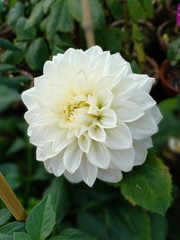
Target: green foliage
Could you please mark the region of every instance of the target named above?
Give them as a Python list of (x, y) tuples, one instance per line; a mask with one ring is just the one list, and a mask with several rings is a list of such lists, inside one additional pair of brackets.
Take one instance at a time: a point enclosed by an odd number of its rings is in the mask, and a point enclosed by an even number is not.
[[(22, 1), (10, 0), (7, 5), (5, 1), (0, 1), (0, 23), (5, 23), (0, 30), (7, 24), (13, 29), (9, 37), (0, 37), (0, 154), (0, 170), (16, 193), (25, 207), (29, 211), (29, 215), (25, 223), (14, 222), (13, 218), (0, 200), (0, 239), (5, 240), (113, 240), (166, 240), (168, 235), (174, 240), (179, 240), (179, 210), (176, 205), (169, 209), (172, 202), (171, 195), (172, 182), (168, 167), (156, 156), (150, 153), (144, 165), (135, 167), (132, 172), (123, 174), (123, 180), (117, 184), (108, 184), (97, 180), (93, 188), (89, 188), (82, 183), (76, 185), (68, 183), (63, 177), (54, 178), (45, 171), (43, 164), (35, 161), (35, 149), (30, 145), (27, 135), (27, 128), (23, 116), (25, 109), (21, 101), (20, 93), (32, 86), (32, 80), (34, 76), (38, 76), (42, 71), (44, 62), (49, 59), (55, 54), (62, 53), (70, 47), (86, 49), (86, 44), (82, 26), (83, 22), (81, 4), (81, 0), (26, 0)], [(93, 25), (93, 29), (95, 33), (96, 44), (100, 45), (104, 50), (108, 50), (112, 53), (119, 52), (128, 60), (132, 62), (133, 71), (140, 73), (142, 69), (139, 63), (145, 62), (144, 41), (146, 33), (138, 24), (139, 20), (148, 20), (153, 18), (155, 5), (151, 0), (129, 0), (125, 1), (109, 0), (90, 0)], [(162, 121), (159, 126), (159, 132), (153, 137), (155, 153), (161, 154), (170, 137), (179, 137), (179, 113), (180, 99), (177, 97), (163, 101), (159, 104), (163, 117)], [(179, 63), (179, 39), (169, 45), (168, 56), (172, 64)], [(177, 186), (177, 195), (180, 194)]]
[(133, 205), (139, 205), (148, 210), (154, 212), (159, 213), (164, 215), (167, 210), (172, 202), (171, 193), (172, 185), (171, 181), (171, 177), (168, 171), (168, 168), (163, 164), (161, 160), (157, 159), (154, 154), (149, 154), (145, 164), (139, 168), (137, 168), (133, 171), (125, 176), (123, 180), (120, 184), (122, 193)]
[(32, 240), (44, 240), (51, 232), (55, 224), (55, 213), (51, 204), (51, 201), (49, 196), (48, 196), (35, 207), (31, 212), (28, 217), (26, 221), (26, 228), (27, 232)]
[(180, 64), (180, 40), (179, 38), (177, 39), (173, 42), (169, 44), (167, 55), (168, 59), (169, 59), (172, 66), (177, 65), (179, 62)]

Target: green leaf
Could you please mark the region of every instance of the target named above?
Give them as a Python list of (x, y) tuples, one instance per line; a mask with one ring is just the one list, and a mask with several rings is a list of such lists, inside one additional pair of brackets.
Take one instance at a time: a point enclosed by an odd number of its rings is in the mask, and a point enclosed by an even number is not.
[(10, 42), (10, 41), (3, 38), (0, 38), (0, 46), (5, 49), (14, 50), (20, 50), (20, 49)]
[(150, 230), (149, 219), (145, 211), (144, 210), (137, 207), (130, 206), (128, 203), (124, 204), (122, 203), (119, 208), (118, 206), (115, 207), (111, 207), (110, 211), (106, 212), (106, 217), (108, 220), (110, 232), (110, 240), (151, 240), (150, 235)]
[(38, 38), (34, 40), (33, 40), (28, 49), (27, 50), (26, 56), (25, 56), (28, 66), (34, 70), (37, 70), (42, 71), (43, 66), (46, 60), (48, 60), (49, 56), (49, 53), (48, 46), (44, 39), (42, 38)]
[(57, 222), (61, 221), (68, 212), (71, 204), (70, 197), (68, 189), (68, 185), (64, 178), (62, 177), (58, 178), (55, 178), (50, 186), (45, 193), (45, 196), (50, 195), (51, 197), (51, 202), (56, 213), (56, 222)]
[(167, 238), (167, 223), (166, 218), (161, 215), (157, 214), (150, 214), (151, 233), (151, 240), (166, 240)]
[(69, 228), (67, 229), (66, 229), (58, 236), (56, 236), (48, 240), (96, 240), (96, 238), (90, 236), (84, 233), (77, 229)]
[(144, 19), (146, 19), (146, 15), (140, 0), (127, 0), (127, 5), (129, 14), (132, 20), (136, 22), (140, 19), (146, 20)]
[[(3, 239), (4, 240), (3, 236), (6, 235), (4, 236), (8, 235), (6, 236), (12, 236), (14, 232), (21, 231), (23, 231), (25, 226), (25, 224), (21, 222), (12, 222), (0, 228), (0, 239)], [(10, 239), (12, 239), (11, 237)]]
[(11, 104), (16, 102), (19, 101), (20, 101), (20, 94), (16, 91), (1, 84), (0, 85), (0, 112), (1, 112), (7, 109)]
[(124, 14), (124, 4), (121, 4), (119, 1), (115, 0), (106, 0), (106, 4), (107, 4), (110, 10), (112, 15), (113, 15), (114, 18), (118, 20), (123, 18)]
[(145, 163), (141, 166), (137, 167), (131, 172), (125, 175), (123, 179), (120, 183), (121, 191), (125, 198), (129, 200), (133, 205), (139, 205), (148, 210), (154, 212), (164, 215), (166, 211), (169, 207), (172, 200), (171, 195), (171, 191), (172, 187), (171, 178), (167, 167), (163, 164), (161, 160), (157, 159), (153, 154), (149, 154)]
[(43, 11), (46, 15), (49, 10), (51, 6), (54, 2), (54, 0), (44, 0), (43, 3)]
[[(20, 176), (19, 170), (17, 165), (12, 163), (5, 163), (0, 165), (0, 170), (3, 174), (6, 179), (11, 187), (11, 188), (15, 189), (19, 187), (21, 184), (21, 180), (19, 178), (19, 174)], [(0, 124), (1, 126), (1, 121)]]
[(55, 224), (55, 213), (50, 200), (50, 196), (49, 196), (45, 198), (37, 205), (36, 205), (30, 213), (27, 219), (26, 220), (26, 228), (27, 232), (31, 238), (33, 240), (43, 240), (51, 233), (53, 228)]
[(96, 217), (89, 213), (85, 212), (79, 212), (77, 216), (77, 220), (78, 228), (83, 231), (87, 233), (92, 235), (93, 236), (98, 237), (99, 240), (109, 240), (108, 234), (108, 230), (104, 222), (96, 216)]
[(14, 27), (18, 20), (18, 19), (24, 15), (24, 7), (23, 3), (21, 3), (20, 1), (16, 3), (10, 10), (8, 14), (7, 21), (8, 25)]
[(10, 218), (11, 216), (11, 214), (8, 209), (4, 208), (5, 209), (0, 209), (0, 226), (4, 225)]
[(27, 23), (26, 27), (31, 27), (35, 25), (40, 23), (43, 17), (43, 3), (44, 5), (43, 1), (41, 1), (35, 5), (31, 12), (31, 14), (27, 21)]
[(35, 38), (36, 34), (36, 30), (34, 26), (28, 27), (27, 24), (27, 19), (24, 18), (24, 17), (20, 17), (22, 18), (19, 18), (15, 27), (17, 38), (17, 40), (22, 41), (31, 40)]
[(73, 22), (73, 20), (68, 11), (68, 1), (66, 0), (58, 0), (52, 5), (50, 13), (48, 17), (46, 32), (49, 39), (52, 39), (53, 36), (57, 31), (66, 32), (72, 31), (74, 27)]
[(17, 70), (17, 69), (14, 65), (3, 63), (4, 64), (0, 64), (0, 73), (3, 72), (1, 73), (13, 70)]
[(13, 234), (13, 240), (31, 240), (30, 236), (24, 232), (17, 232)]
[[(90, 6), (91, 10), (92, 20), (94, 28), (100, 28), (105, 25), (105, 19), (102, 5), (100, 3), (98, 0), (91, 0), (90, 2)], [(82, 17), (81, 0), (77, 0), (71, 1), (73, 0), (68, 0), (68, 9), (73, 18), (79, 22), (83, 23), (82, 22), (83, 18)]]
[(180, 136), (180, 132), (176, 130), (180, 129), (179, 113), (180, 111), (180, 96), (176, 96), (176, 97), (169, 99), (167, 99), (163, 101), (158, 105), (161, 112), (163, 116), (163, 118), (159, 125), (159, 131), (153, 136), (153, 140), (155, 149), (158, 153), (162, 151), (162, 149), (166, 144), (167, 146), (168, 141), (171, 137), (175, 137), (179, 138)]

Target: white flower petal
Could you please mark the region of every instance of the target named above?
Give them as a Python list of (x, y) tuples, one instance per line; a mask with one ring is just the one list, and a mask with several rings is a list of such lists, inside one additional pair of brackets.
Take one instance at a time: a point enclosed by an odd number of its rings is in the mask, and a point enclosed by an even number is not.
[(145, 162), (147, 154), (147, 149), (143, 141), (141, 141), (135, 140), (133, 144), (134, 145), (135, 153), (135, 157), (134, 166), (141, 165)]
[(40, 161), (44, 161), (48, 159), (53, 157), (58, 154), (58, 152), (54, 152), (52, 146), (52, 142), (47, 142), (42, 146), (37, 146), (36, 155), (37, 160)]
[(91, 143), (91, 147), (87, 155), (88, 160), (94, 165), (103, 169), (107, 169), (110, 163), (110, 156), (109, 152), (105, 146), (104, 145), (104, 144), (93, 141)]
[(85, 51), (85, 55), (93, 62), (96, 57), (101, 54), (102, 54), (103, 51), (102, 50), (99, 46), (95, 46), (93, 47), (92, 47)]
[(97, 125), (93, 124), (89, 127), (88, 131), (89, 137), (96, 141), (101, 142), (105, 142), (106, 138), (106, 134), (104, 130), (104, 129)]
[(158, 123), (159, 125), (159, 123), (162, 119), (162, 115), (160, 111), (157, 106), (155, 106), (151, 109), (151, 113), (157, 125)]
[(52, 173), (57, 177), (61, 176), (64, 172), (65, 171), (65, 167), (63, 161), (63, 153), (64, 155), (63, 151), (61, 152), (57, 155), (52, 158), (48, 159), (44, 162), (45, 167), (48, 172)]
[(106, 143), (105, 143), (107, 147), (113, 149), (118, 150), (131, 148), (132, 146), (132, 136), (130, 131), (126, 124), (122, 123), (119, 123), (118, 126), (112, 129), (107, 129), (106, 132)]
[(138, 93), (133, 95), (129, 100), (133, 102), (139, 106), (142, 110), (148, 110), (153, 107), (156, 103), (152, 98), (150, 95), (145, 92), (141, 91), (139, 92), (138, 90)]
[(137, 120), (133, 122), (128, 123), (128, 125), (130, 128), (133, 138), (137, 140), (141, 140), (150, 136), (156, 133), (158, 129), (156, 124), (150, 112), (147, 112), (146, 114)]
[(132, 102), (125, 100), (124, 101), (120, 100), (118, 105), (114, 106), (116, 114), (118, 119), (125, 122), (131, 122), (136, 120), (145, 114), (142, 108), (139, 107), (139, 106)]
[(83, 153), (82, 151), (79, 147), (76, 142), (75, 143), (69, 146), (64, 150), (63, 161), (64, 164), (68, 172), (69, 171), (70, 173), (74, 173), (78, 168), (81, 162), (82, 153)]
[(61, 130), (57, 132), (55, 136), (54, 134), (54, 137), (52, 147), (55, 152), (59, 152), (63, 150), (63, 149), (71, 144), (75, 141), (75, 138), (69, 138), (68, 140), (67, 135), (67, 130)]
[(131, 149), (119, 150), (109, 150), (111, 156), (111, 160), (114, 166), (120, 170), (126, 172), (128, 172), (132, 170), (134, 163), (134, 152), (133, 148), (129, 148)]
[(80, 168), (80, 173), (83, 180), (88, 186), (92, 187), (92, 186), (94, 183), (97, 176), (97, 167), (90, 163), (84, 153), (83, 155), (80, 167), (79, 170)]
[(101, 127), (106, 129), (115, 127), (117, 124), (117, 118), (116, 114), (112, 109), (108, 108), (103, 108), (105, 109), (100, 110), (98, 114), (99, 116), (98, 115), (98, 119), (99, 120), (95, 121), (95, 124), (99, 125)]
[(98, 169), (98, 173), (97, 178), (98, 178), (103, 181), (109, 182), (116, 183), (120, 181), (121, 181), (122, 177), (122, 172), (119, 170), (109, 169), (105, 170), (101, 169)]
[(75, 183), (80, 183), (78, 182), (82, 181), (82, 177), (81, 176), (79, 168), (76, 172), (72, 173), (70, 173), (67, 171), (64, 172), (64, 175), (70, 182)]
[(83, 152), (88, 153), (91, 145), (91, 139), (87, 133), (86, 133), (82, 135), (78, 138), (78, 144), (80, 148)]

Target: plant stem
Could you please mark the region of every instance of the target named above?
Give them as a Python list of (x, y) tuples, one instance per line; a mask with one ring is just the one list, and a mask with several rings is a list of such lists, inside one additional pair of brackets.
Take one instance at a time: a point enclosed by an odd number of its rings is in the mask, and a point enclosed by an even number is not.
[(82, 11), (83, 19), (82, 25), (85, 35), (87, 47), (89, 48), (95, 45), (95, 41), (93, 29), (92, 22), (91, 12), (90, 5), (90, 0), (81, 0), (82, 7)]

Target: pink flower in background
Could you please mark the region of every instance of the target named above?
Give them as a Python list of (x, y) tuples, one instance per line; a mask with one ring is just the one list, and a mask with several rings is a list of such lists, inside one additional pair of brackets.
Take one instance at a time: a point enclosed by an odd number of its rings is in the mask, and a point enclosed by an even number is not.
[(177, 26), (180, 26), (180, 2), (177, 7)]
[(157, 132), (157, 125), (161, 119), (161, 115), (154, 100), (150, 97), (149, 93), (154, 80), (146, 75), (134, 74), (131, 69), (130, 64), (123, 59), (119, 53), (111, 55), (108, 51), (104, 52), (100, 47), (96, 46), (85, 51), (72, 49), (67, 50), (64, 54), (59, 54), (53, 57), (52, 61), (47, 61), (44, 66), (43, 75), (34, 80), (34, 87), (22, 93), (22, 98), (28, 109), (25, 115), (25, 119), (29, 123), (28, 134), (30, 137), (30, 142), (37, 147), (36, 156), (38, 160), (43, 162), (47, 171), (57, 176), (63, 175), (70, 181), (76, 183), (83, 180), (87, 185), (92, 186), (97, 178), (109, 182), (119, 182), (122, 178), (122, 172), (126, 172), (131, 171), (134, 166), (143, 164), (147, 155), (147, 149), (152, 147), (151, 136)]

